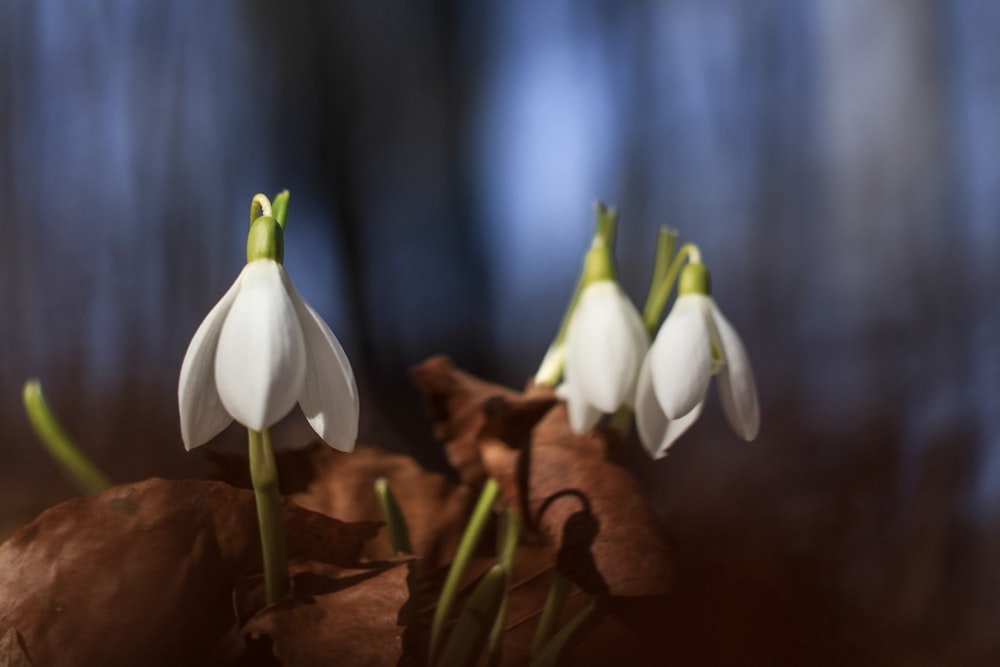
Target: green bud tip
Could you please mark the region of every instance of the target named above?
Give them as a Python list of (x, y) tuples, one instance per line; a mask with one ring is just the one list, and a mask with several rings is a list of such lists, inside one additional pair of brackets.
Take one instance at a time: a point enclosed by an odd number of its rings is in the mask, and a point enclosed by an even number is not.
[(678, 292), (678, 296), (682, 296), (690, 294), (711, 295), (711, 281), (709, 273), (706, 267), (702, 264), (698, 262), (693, 262), (686, 265), (682, 271), (679, 279)]
[(584, 286), (600, 281), (609, 280), (615, 280), (616, 273), (610, 247), (600, 237), (596, 237), (584, 260), (583, 281)]
[(247, 263), (262, 259), (270, 259), (283, 264), (283, 229), (274, 218), (268, 215), (264, 215), (257, 218), (251, 225), (247, 240)]

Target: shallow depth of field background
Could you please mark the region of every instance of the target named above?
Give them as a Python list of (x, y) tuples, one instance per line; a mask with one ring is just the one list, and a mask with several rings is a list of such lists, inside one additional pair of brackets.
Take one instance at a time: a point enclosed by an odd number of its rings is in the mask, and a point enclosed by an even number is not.
[[(190, 335), (242, 268), (250, 196), (291, 189), (285, 264), (300, 290), (336, 331), (352, 359), (362, 393), (362, 438), (441, 464), (406, 368), (439, 351), (484, 377), (518, 387), (532, 374), (557, 327), (592, 229), (595, 199), (620, 206), (620, 278), (636, 302), (644, 299), (656, 229), (665, 223), (702, 247), (720, 306), (741, 333), (754, 361), (764, 410), (759, 442), (744, 444), (728, 431), (714, 396), (700, 422), (659, 462), (649, 463), (634, 442), (625, 456), (661, 512), (677, 552), (678, 589), (684, 612), (664, 621), (664, 664), (997, 664), (1000, 654), (1000, 166), (1000, 4), (903, 0), (551, 2), (200, 3), (4, 3), (0, 8), (0, 506), (3, 534), (74, 491), (37, 447), (19, 407), (22, 381), (37, 375), (71, 433), (116, 480), (201, 474), (203, 456), (182, 450), (176, 415), (176, 376)], [(310, 434), (297, 414), (279, 429), (278, 439), (298, 444)], [(214, 446), (239, 448), (244, 436), (234, 426)]]

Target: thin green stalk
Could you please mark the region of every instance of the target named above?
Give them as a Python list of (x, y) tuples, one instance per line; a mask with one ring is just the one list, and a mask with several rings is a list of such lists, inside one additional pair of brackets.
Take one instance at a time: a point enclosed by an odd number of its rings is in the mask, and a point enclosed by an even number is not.
[(433, 664), (441, 637), (442, 630), (456, 598), (459, 586), (478, 543), (499, 494), (499, 484), (490, 477), (485, 483), (471, 518), (459, 545), (454, 559), (445, 581), (435, 612), (431, 628), (428, 664)]
[(603, 598), (597, 598), (575, 616), (548, 641), (536, 656), (533, 650), (530, 667), (555, 667), (563, 650), (600, 618), (603, 611)]
[(406, 522), (397, 501), (389, 488), (387, 478), (379, 477), (375, 482), (375, 490), (386, 524), (387, 532), (391, 547), (394, 556), (404, 553), (413, 553)]
[(678, 232), (661, 227), (658, 232), (656, 252), (654, 260), (654, 266), (646, 301), (643, 312), (643, 319), (644, 323), (659, 321), (660, 311), (655, 311), (656, 305), (651, 297), (657, 292), (657, 288), (664, 280), (668, 272), (675, 250)]
[(570, 590), (570, 580), (556, 570), (555, 577), (552, 583), (536, 629), (531, 648), (531, 655), (536, 656), (553, 635)]
[(284, 521), (278, 485), (277, 469), (268, 429), (261, 432), (248, 429), (251, 478), (255, 496), (260, 532), (265, 581), (266, 601), (268, 605), (273, 604), (286, 596), (289, 586)]
[(513, 562), (520, 536), (520, 523), (515, 510), (508, 506), (504, 510), (503, 534), (500, 543), (502, 545), (499, 559), (499, 563), (504, 569), (507, 579), (504, 587), (503, 596), (490, 634), (488, 646), (488, 664), (492, 666), (500, 664), (503, 633), (506, 622), (509, 597), (509, 591), (513, 569)]
[(502, 565), (497, 564), (481, 579), (470, 596), (441, 654), (437, 667), (471, 667), (477, 663), (488, 637), (492, 623), (492, 619), (496, 616), (506, 589), (509, 576)]
[(686, 244), (681, 247), (663, 278), (658, 285), (651, 285), (643, 313), (644, 323), (650, 336), (653, 337), (670, 293), (685, 262), (689, 260), (693, 263), (700, 263), (700, 252), (695, 244)]
[(677, 231), (661, 226), (658, 231), (657, 242), (657, 248), (654, 260), (654, 270), (651, 285), (658, 284), (665, 276), (672, 258), (676, 249), (676, 243), (678, 235)]
[(272, 216), (272, 206), (270, 201), (267, 196), (260, 193), (253, 195), (251, 204), (250, 215), (250, 224), (252, 225), (257, 218), (263, 216)]
[(43, 444), (48, 452), (86, 494), (96, 495), (113, 485), (110, 479), (84, 454), (78, 448), (62, 428), (45, 399), (40, 382), (36, 379), (30, 379), (25, 384), (23, 390), (23, 399), (25, 410), (37, 436)]

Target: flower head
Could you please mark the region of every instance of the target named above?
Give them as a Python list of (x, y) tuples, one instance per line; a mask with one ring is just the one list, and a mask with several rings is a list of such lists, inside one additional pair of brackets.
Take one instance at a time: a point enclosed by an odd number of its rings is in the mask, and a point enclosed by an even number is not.
[(700, 414), (711, 376), (716, 374), (724, 412), (733, 430), (745, 440), (754, 440), (759, 428), (759, 405), (751, 366), (745, 349), (738, 335), (710, 297), (708, 273), (700, 263), (693, 263), (686, 266), (681, 276), (677, 301), (661, 327), (641, 368), (636, 391), (636, 421), (641, 441), (655, 458), (662, 457), (677, 438), (695, 422)]
[(565, 379), (559, 390), (559, 395), (567, 401), (571, 427), (579, 434), (592, 428), (603, 413), (612, 413), (624, 404), (632, 404), (639, 369), (648, 348), (648, 339), (640, 317), (634, 306), (614, 280), (600, 280), (587, 285), (582, 291), (567, 331), (565, 346)]
[(282, 228), (270, 215), (256, 218), (248, 237), (248, 262), (233, 284), (200, 325), (190, 343), (182, 365), (178, 389), (182, 437), (187, 449), (203, 445), (235, 420), (253, 431), (262, 431), (279, 421), (298, 403), (313, 429), (328, 445), (344, 451), (352, 451), (358, 431), (359, 403), (354, 377), (347, 356), (328, 326), (297, 292), (282, 264)]

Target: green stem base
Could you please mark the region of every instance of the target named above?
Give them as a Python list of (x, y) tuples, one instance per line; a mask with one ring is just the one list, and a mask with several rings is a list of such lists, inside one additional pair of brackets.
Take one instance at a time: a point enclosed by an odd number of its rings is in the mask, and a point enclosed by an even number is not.
[(260, 533), (265, 581), (266, 601), (268, 605), (276, 603), (287, 595), (289, 587), (284, 521), (279, 490), (276, 463), (271, 445), (269, 432), (265, 429), (262, 433), (248, 429), (251, 476), (255, 496)]

